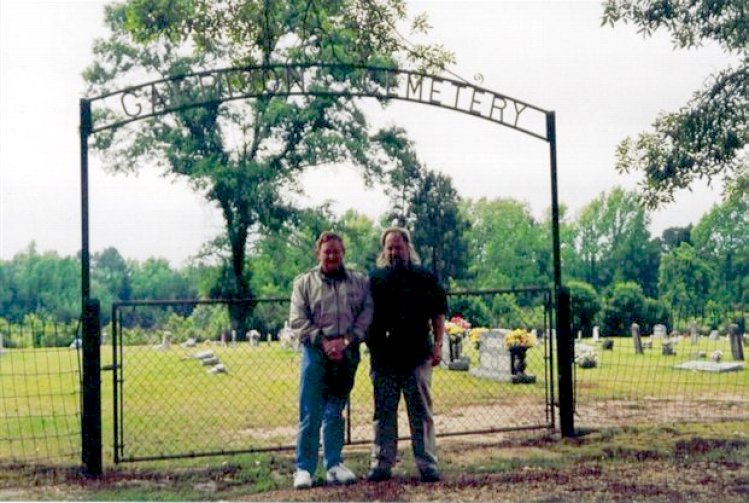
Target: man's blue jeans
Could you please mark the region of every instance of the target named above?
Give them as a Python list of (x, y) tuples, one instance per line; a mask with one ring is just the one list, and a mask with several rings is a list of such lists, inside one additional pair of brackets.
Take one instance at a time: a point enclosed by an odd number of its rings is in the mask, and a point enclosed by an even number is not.
[(317, 467), (320, 441), (320, 431), (322, 425), (324, 466), (328, 469), (342, 462), (341, 452), (343, 447), (345, 423), (343, 416), (343, 410), (349, 397), (324, 396), (325, 357), (321, 349), (305, 343), (302, 347), (299, 405), (299, 425), (296, 452), (296, 469), (305, 470), (314, 475)]

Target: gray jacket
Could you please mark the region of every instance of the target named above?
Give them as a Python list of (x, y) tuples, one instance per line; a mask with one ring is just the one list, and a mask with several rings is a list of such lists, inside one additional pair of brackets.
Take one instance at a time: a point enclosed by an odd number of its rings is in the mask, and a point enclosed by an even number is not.
[(335, 279), (325, 277), (318, 266), (296, 277), (293, 283), (289, 320), (289, 325), (303, 344), (309, 341), (313, 344), (319, 344), (321, 336), (330, 337), (344, 336), (352, 343), (358, 343), (364, 340), (373, 316), (373, 303), (369, 288), (368, 276), (360, 273), (345, 270), (343, 276)]

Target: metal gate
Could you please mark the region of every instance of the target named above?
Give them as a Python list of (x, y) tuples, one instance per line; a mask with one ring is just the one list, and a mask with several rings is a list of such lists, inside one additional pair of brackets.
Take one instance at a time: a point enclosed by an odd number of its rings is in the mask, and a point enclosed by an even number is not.
[[(112, 310), (113, 360), (114, 463), (124, 462), (293, 449), (297, 429), (300, 356), (293, 343), (271, 330), (283, 326), (289, 299), (255, 299), (254, 322), (265, 330), (250, 331), (245, 337), (227, 330), (215, 332), (190, 320), (205, 319), (226, 309), (225, 301), (147, 301), (115, 303)], [(451, 314), (460, 313), (471, 319), (470, 305), (512, 305), (504, 319), (534, 331), (539, 342), (527, 351), (525, 376), (514, 380), (536, 382), (514, 384), (509, 355), (503, 344), (504, 333), (469, 331), (457, 337), (443, 349), (448, 363), (434, 370), (433, 381), (435, 420), (438, 437), (517, 430), (554, 428), (554, 378), (551, 295), (550, 289), (533, 288), (450, 292)], [(346, 415), (346, 444), (371, 443), (372, 389), (369, 373), (369, 360), (365, 349)], [(408, 438), (408, 423), (403, 405), (399, 412), (399, 431)]]

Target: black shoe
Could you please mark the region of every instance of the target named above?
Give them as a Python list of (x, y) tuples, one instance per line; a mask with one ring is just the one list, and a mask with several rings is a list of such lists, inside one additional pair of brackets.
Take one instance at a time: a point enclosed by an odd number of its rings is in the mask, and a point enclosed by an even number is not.
[(371, 482), (379, 482), (389, 480), (392, 478), (392, 472), (390, 468), (374, 468), (369, 471), (367, 476), (367, 480)]
[(440, 479), (440, 475), (438, 471), (434, 469), (429, 469), (421, 472), (420, 480), (425, 483), (429, 483), (438, 482)]

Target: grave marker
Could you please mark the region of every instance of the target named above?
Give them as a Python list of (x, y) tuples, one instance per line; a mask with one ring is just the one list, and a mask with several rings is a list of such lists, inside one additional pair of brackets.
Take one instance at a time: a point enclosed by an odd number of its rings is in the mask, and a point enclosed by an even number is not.
[(644, 354), (643, 349), (640, 333), (640, 326), (636, 323), (631, 324), (631, 333), (633, 341), (635, 352), (637, 354)]

